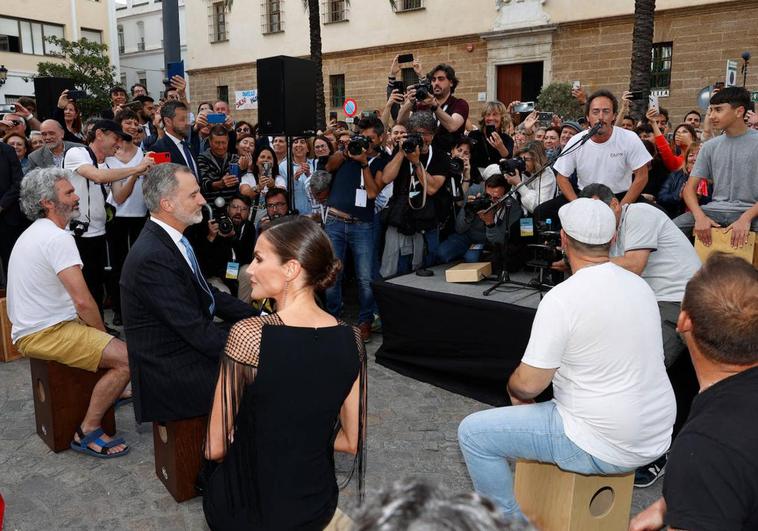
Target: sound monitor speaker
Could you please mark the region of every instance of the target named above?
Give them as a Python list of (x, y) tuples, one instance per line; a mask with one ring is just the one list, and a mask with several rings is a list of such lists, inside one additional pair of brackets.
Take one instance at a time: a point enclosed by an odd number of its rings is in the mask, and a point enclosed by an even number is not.
[(37, 106), (37, 118), (41, 121), (52, 118), (59, 98), (62, 91), (66, 89), (75, 89), (73, 81), (68, 78), (46, 77), (34, 77), (35, 98)]
[(316, 65), (313, 61), (285, 56), (257, 59), (258, 107), (259, 132), (266, 135), (309, 136), (315, 135), (316, 125)]

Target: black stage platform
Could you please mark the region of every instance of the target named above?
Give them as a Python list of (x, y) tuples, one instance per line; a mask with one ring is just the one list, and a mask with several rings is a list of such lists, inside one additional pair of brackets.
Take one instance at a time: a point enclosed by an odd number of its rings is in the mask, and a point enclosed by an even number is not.
[[(382, 316), (383, 344), (376, 354), (377, 362), (402, 374), (496, 406), (509, 405), (506, 390), (507, 379), (519, 363), (529, 339), (532, 322), (541, 298), (540, 293), (534, 289), (506, 286), (486, 298), (481, 293), (494, 284), (494, 280), (468, 284), (445, 282), (445, 272), (449, 264), (432, 268), (435, 276), (425, 277), (409, 274), (373, 283), (374, 294)], [(677, 428), (686, 417), (691, 400), (697, 392), (697, 384), (688, 354), (684, 353), (668, 372), (677, 397)], [(532, 277), (532, 273), (517, 273), (510, 276), (513, 280), (528, 282)], [(550, 397), (549, 390), (537, 399)]]
[[(528, 342), (532, 322), (541, 296), (537, 290), (507, 286), (485, 298), (481, 293), (495, 283), (486, 280), (471, 284), (447, 283), (444, 276), (448, 265), (432, 268), (435, 274), (431, 277), (419, 277), (415, 273), (373, 283), (374, 294), (382, 316), (383, 344), (376, 354), (377, 362), (406, 375), (493, 405), (504, 405), (508, 403), (505, 384), (509, 375), (519, 363)], [(526, 282), (531, 279), (531, 274), (517, 273), (511, 277), (515, 280)]]

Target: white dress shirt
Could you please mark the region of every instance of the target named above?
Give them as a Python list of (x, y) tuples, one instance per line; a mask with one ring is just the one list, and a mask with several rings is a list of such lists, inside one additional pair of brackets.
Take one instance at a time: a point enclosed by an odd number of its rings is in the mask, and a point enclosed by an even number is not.
[(154, 222), (166, 231), (184, 258), (191, 270), (193, 270), (191, 262), (184, 244), (182, 244), (180, 240), (183, 238), (183, 234), (177, 230), (166, 223), (152, 216), (151, 215), (150, 220)]

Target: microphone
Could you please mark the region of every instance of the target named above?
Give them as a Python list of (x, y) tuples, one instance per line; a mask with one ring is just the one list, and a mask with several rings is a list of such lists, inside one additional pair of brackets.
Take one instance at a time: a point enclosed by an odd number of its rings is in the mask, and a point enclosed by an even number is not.
[(600, 121), (593, 126), (588, 131), (587, 135), (582, 138), (577, 146), (582, 146), (592, 138), (600, 133), (604, 126), (604, 122)]

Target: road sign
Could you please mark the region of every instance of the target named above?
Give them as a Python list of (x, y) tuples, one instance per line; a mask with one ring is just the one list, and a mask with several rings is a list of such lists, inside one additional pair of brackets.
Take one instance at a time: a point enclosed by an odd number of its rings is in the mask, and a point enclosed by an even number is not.
[(737, 72), (738, 64), (736, 60), (727, 60), (726, 69), (725, 86), (728, 87), (737, 85)]
[(355, 100), (351, 98), (347, 98), (343, 105), (343, 111), (347, 117), (351, 117), (355, 116), (358, 112), (357, 104), (356, 104)]

